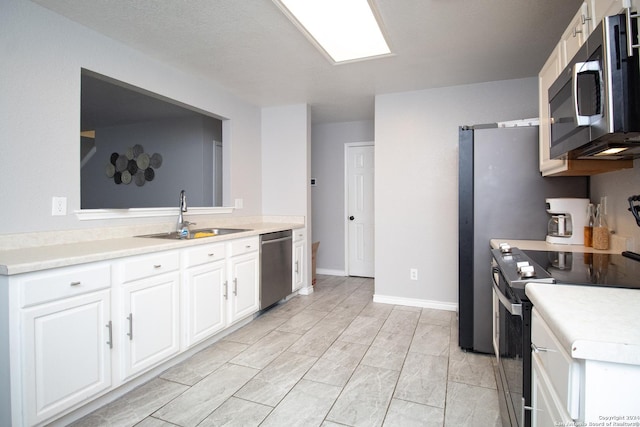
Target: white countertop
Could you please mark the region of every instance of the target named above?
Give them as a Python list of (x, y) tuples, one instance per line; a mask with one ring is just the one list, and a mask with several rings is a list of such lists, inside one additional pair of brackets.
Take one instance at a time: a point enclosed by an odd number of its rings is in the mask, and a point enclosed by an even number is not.
[(640, 312), (640, 290), (585, 286), (557, 285), (530, 283), (525, 288), (526, 294), (570, 355), (574, 358), (640, 365), (640, 324), (638, 320)]
[(80, 242), (5, 250), (0, 250), (0, 275), (12, 275), (66, 266), (168, 250), (252, 236), (282, 230), (303, 228), (305, 224), (295, 223), (249, 223), (247, 224), (235, 224), (233, 228), (249, 229), (248, 231), (206, 238), (185, 240), (170, 240), (158, 238), (132, 237), (101, 239)]

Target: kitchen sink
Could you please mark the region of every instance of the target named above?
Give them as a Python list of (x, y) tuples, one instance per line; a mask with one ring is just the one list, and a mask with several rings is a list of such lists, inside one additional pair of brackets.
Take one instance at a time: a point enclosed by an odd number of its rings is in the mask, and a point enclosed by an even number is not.
[(196, 239), (238, 233), (247, 231), (251, 231), (251, 229), (225, 228), (204, 228), (202, 229), (191, 230), (187, 237), (181, 237), (177, 231), (160, 233), (136, 236), (136, 237), (155, 238), (174, 240), (179, 240)]

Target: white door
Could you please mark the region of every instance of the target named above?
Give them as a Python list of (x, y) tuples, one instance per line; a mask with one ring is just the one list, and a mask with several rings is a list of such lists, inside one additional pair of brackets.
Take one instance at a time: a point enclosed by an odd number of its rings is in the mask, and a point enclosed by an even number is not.
[(347, 272), (349, 276), (374, 277), (374, 145), (346, 145), (346, 174), (347, 184), (346, 188), (347, 224)]

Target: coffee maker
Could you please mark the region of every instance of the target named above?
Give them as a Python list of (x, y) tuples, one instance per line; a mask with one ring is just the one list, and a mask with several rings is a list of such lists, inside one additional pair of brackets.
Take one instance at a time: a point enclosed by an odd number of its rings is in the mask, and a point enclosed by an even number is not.
[(567, 244), (584, 245), (584, 235), (583, 228), (587, 220), (587, 210), (590, 200), (585, 198), (548, 198), (546, 201), (546, 210), (551, 216), (548, 225), (548, 232), (546, 238), (546, 243), (557, 244)]

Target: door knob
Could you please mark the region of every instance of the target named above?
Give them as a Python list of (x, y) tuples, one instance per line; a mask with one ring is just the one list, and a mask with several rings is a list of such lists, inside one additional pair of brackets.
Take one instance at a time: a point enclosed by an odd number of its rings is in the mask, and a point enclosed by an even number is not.
[(350, 220), (352, 221), (356, 218), (354, 216), (350, 216), (349, 219)]

